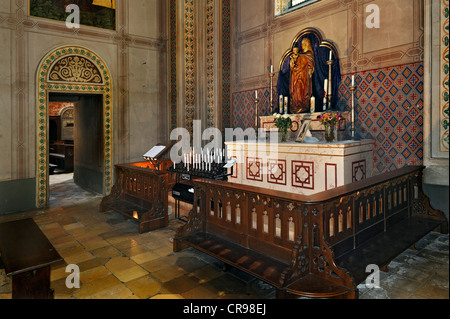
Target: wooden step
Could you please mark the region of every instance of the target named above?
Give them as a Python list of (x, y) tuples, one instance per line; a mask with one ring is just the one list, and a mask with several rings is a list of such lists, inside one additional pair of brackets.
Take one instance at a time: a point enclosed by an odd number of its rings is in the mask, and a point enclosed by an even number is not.
[(314, 274), (309, 274), (294, 282), (285, 288), (287, 293), (299, 296), (315, 298), (331, 298), (342, 297), (348, 294), (355, 294), (355, 292), (348, 288), (321, 277)]
[(197, 232), (190, 235), (179, 238), (185, 243), (225, 263), (243, 271), (275, 287), (280, 288), (280, 280), (282, 273), (288, 269), (289, 265), (267, 256), (228, 241), (206, 232)]

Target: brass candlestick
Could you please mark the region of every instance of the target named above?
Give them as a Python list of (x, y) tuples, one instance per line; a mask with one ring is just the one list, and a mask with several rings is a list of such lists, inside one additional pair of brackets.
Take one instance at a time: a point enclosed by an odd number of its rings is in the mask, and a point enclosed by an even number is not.
[(330, 59), (327, 63), (329, 67), (328, 87), (328, 109), (331, 109), (332, 90), (332, 66), (334, 62), (334, 61)]
[(270, 82), (270, 101), (269, 110), (269, 114), (272, 114), (273, 110), (273, 81), (275, 74), (276, 73), (271, 72), (270, 74), (269, 72)]
[(257, 136), (258, 134), (258, 111), (260, 99), (257, 96), (255, 99), (256, 110), (255, 108), (255, 130)]
[(352, 140), (356, 140), (356, 129), (355, 110), (355, 104), (354, 93), (357, 87), (356, 85), (353, 85), (349, 87), (352, 96), (351, 101), (351, 138)]

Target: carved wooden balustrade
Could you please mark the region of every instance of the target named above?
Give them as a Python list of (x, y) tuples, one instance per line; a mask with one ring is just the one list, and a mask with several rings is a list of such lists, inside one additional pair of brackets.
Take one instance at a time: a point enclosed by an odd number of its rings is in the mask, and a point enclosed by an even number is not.
[(408, 167), (314, 195), (306, 196), (223, 182), (207, 180), (194, 180), (195, 203), (187, 224), (178, 230), (174, 242), (174, 251), (178, 251), (190, 245), (211, 255), (227, 264), (234, 266), (276, 287), (280, 297), (295, 295), (315, 297), (339, 297), (356, 298), (358, 294), (356, 286), (367, 277), (366, 268), (368, 264), (386, 265), (395, 257), (429, 232), (441, 226), (443, 231), (447, 231), (447, 222), (442, 212), (431, 209), (428, 198), (423, 194), (421, 182), (423, 167)]
[(164, 170), (157, 170), (145, 161), (141, 163), (121, 164), (115, 166), (116, 170), (116, 180), (110, 195), (105, 197), (100, 204), (100, 211), (114, 210), (122, 214), (128, 218), (134, 218), (139, 224), (139, 233), (146, 232), (167, 226), (169, 221), (168, 216), (168, 191), (170, 179), (169, 173)]

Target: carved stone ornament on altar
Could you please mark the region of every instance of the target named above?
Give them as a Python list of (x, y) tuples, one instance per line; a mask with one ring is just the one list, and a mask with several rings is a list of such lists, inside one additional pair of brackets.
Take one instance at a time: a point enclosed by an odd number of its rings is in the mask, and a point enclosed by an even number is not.
[(274, 112), (285, 114), (285, 113), (294, 114), (314, 112), (318, 112), (336, 109), (338, 98), (337, 92), (341, 81), (340, 65), (338, 52), (336, 46), (330, 40), (324, 40), (321, 34), (317, 29), (311, 28), (306, 28), (299, 33), (293, 41), (291, 46), (282, 57), (279, 70), (277, 87), (278, 101), (275, 105)]

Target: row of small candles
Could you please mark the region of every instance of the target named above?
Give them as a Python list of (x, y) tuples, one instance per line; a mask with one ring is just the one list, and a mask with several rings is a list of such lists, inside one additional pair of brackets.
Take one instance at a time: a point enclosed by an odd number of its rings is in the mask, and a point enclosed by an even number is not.
[[(188, 173), (191, 170), (204, 170), (211, 171), (211, 168), (214, 163), (221, 164), (225, 161), (223, 161), (225, 153), (225, 149), (217, 149), (213, 152), (207, 149), (205, 152), (197, 153), (194, 150), (189, 153), (183, 155), (183, 162), (182, 164), (184, 169), (187, 169)], [(176, 162), (173, 163), (173, 168), (176, 169)]]

